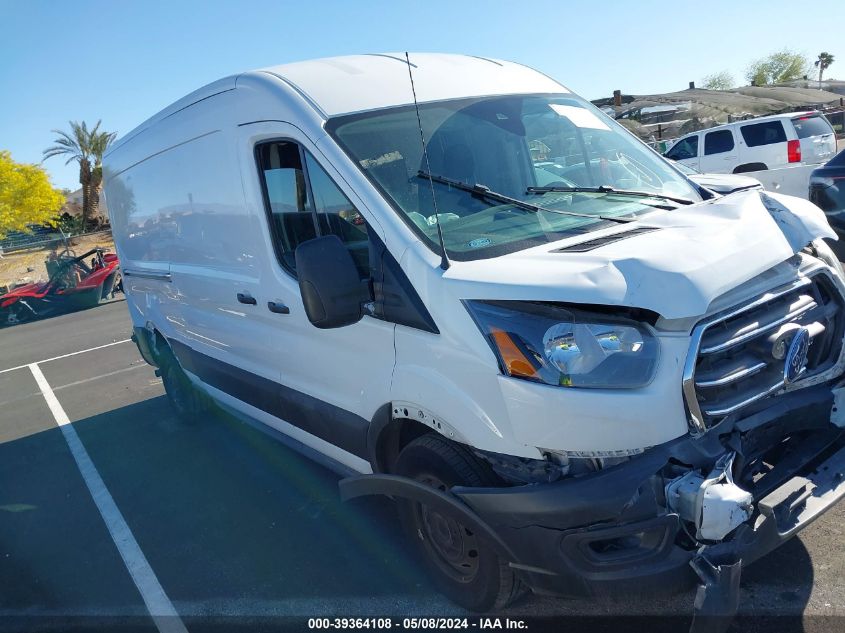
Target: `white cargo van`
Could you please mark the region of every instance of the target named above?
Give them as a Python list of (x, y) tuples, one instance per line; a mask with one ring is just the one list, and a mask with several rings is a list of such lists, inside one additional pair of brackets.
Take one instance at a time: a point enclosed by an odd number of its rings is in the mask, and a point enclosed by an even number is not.
[(405, 529), (438, 587), (463, 606), (481, 611), (503, 605), (523, 591), (585, 595), (629, 590), (671, 591), (700, 582), (699, 613), (725, 613), (735, 607), (740, 569), (795, 534), (845, 495), (845, 445), (842, 389), (845, 294), (842, 269), (820, 239), (834, 237), (821, 212), (809, 202), (754, 190), (721, 197), (701, 189), (605, 115), (552, 79), (519, 64), (478, 57), (431, 54), (411, 55), (417, 110), (404, 55), (353, 56), (290, 64), (228, 77), (194, 92), (151, 118), (114, 145), (105, 159), (105, 189), (137, 344), (146, 360), (158, 368), (173, 404), (182, 415), (201, 417), (209, 401), (275, 428), (353, 476), (340, 482), (343, 498), (384, 493), (398, 500)]
[(736, 122), (707, 129), (682, 137), (665, 153), (666, 157), (697, 170), (708, 173), (741, 173), (774, 169), (796, 165), (823, 163), (836, 153), (836, 140), (833, 128), (820, 112), (793, 112)]

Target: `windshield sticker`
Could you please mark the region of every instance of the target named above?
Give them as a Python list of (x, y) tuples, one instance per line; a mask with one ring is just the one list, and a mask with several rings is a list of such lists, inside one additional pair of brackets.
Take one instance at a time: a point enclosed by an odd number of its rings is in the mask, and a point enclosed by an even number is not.
[(598, 116), (585, 108), (567, 105), (551, 103), (549, 107), (558, 114), (567, 118), (579, 128), (586, 128), (604, 130), (611, 130)]
[(488, 246), (493, 242), (488, 238), (478, 238), (473, 240), (468, 243), (468, 247), (473, 248), (480, 248)]
[(375, 158), (363, 159), (358, 162), (365, 169), (369, 169), (405, 159), (398, 151), (392, 151)]

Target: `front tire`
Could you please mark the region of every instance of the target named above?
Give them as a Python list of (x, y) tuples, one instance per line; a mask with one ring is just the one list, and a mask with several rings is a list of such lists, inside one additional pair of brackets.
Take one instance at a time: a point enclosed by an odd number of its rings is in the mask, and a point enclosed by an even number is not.
[[(469, 610), (483, 612), (502, 608), (524, 593), (524, 586), (506, 562), (502, 561), (491, 547), (453, 518), (439, 513), (418, 502), (400, 498), (398, 502), (400, 517), (406, 534), (414, 545), (430, 577), (438, 590), (459, 605)], [(461, 446), (450, 442), (432, 432), (412, 441), (400, 452), (395, 469), (397, 473), (446, 492), (453, 486), (494, 486), (500, 483), (490, 468)]]
[(33, 316), (32, 311), (24, 306), (18, 301), (0, 312), (0, 326), (8, 326), (17, 325), (32, 320)]

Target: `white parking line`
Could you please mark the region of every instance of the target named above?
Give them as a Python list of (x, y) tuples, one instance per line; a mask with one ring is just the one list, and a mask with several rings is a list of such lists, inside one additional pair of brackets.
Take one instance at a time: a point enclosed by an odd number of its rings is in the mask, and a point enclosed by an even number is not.
[(37, 363), (33, 363), (28, 366), (39, 387), (56, 422), (62, 432), (74, 459), (125, 565), (160, 633), (187, 633), (185, 626), (160, 584), (125, 520), (109, 492), (69, 419)]
[(82, 350), (54, 357), (38, 361), (34, 363), (29, 363), (1, 370), (0, 369), (0, 374), (29, 367), (73, 356), (97, 350), (132, 341), (129, 339), (125, 339), (110, 343)]
[(61, 390), (100, 380), (109, 377), (140, 369), (145, 369), (151, 371), (151, 367), (145, 363), (141, 363), (135, 365), (87, 378), (79, 380), (59, 386), (55, 387), (53, 391), (61, 391)]

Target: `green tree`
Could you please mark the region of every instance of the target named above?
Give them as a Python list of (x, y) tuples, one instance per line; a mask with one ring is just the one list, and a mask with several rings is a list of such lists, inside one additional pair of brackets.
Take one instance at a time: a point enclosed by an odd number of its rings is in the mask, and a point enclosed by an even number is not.
[(99, 202), (99, 194), (102, 184), (102, 159), (105, 152), (116, 137), (116, 133), (99, 131), (101, 120), (90, 130), (85, 122), (69, 121), (70, 133), (59, 130), (51, 130), (59, 136), (54, 140), (54, 145), (44, 150), (43, 154), (44, 160), (56, 156), (68, 156), (66, 164), (76, 160), (79, 165), (79, 181), (82, 187), (83, 200), (82, 205), (82, 226), (84, 230), (88, 223), (88, 219), (97, 213)]
[(0, 151), (0, 238), (12, 230), (25, 230), (28, 224), (54, 223), (55, 217), (65, 201), (65, 197), (51, 185), (48, 175), (41, 166), (14, 162), (9, 151)]
[(703, 78), (703, 87), (708, 90), (729, 90), (734, 87), (735, 83), (734, 78), (728, 71), (724, 70), (719, 72), (708, 75)]
[(821, 84), (824, 71), (834, 62), (834, 56), (826, 52), (819, 53), (818, 59), (814, 62), (814, 66), (818, 68), (818, 75), (819, 89), (821, 89)]
[(793, 52), (788, 49), (783, 49), (764, 58), (752, 62), (746, 70), (746, 79), (753, 85), (763, 85), (780, 83), (800, 79), (809, 73), (811, 66), (809, 60), (805, 55)]

